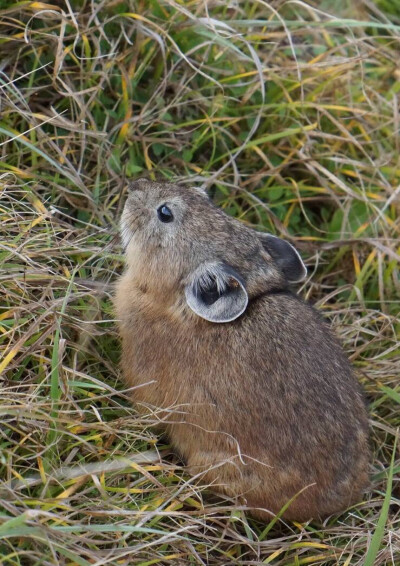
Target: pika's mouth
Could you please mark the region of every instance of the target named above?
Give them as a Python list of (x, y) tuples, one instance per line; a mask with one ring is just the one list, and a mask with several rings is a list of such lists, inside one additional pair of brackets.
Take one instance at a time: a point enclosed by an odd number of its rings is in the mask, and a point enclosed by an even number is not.
[(122, 242), (123, 251), (126, 252), (127, 248), (138, 231), (141, 225), (140, 220), (143, 215), (143, 211), (136, 207), (132, 210), (130, 206), (129, 208), (126, 205), (121, 217), (120, 226), (120, 234)]

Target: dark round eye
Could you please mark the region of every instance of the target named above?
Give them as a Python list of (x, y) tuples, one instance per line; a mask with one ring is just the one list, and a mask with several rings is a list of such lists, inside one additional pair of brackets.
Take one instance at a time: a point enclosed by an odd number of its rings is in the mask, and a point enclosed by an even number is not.
[(165, 223), (172, 222), (174, 219), (172, 212), (169, 207), (165, 204), (162, 204), (157, 210), (158, 217), (161, 221)]

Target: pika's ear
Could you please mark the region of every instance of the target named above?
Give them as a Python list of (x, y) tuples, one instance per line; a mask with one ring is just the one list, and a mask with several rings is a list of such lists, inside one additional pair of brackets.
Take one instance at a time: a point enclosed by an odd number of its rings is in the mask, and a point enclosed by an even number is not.
[(285, 276), (288, 282), (294, 283), (302, 281), (307, 276), (307, 269), (296, 249), (288, 242), (270, 234), (259, 234), (261, 242), (264, 248), (274, 260)]
[(241, 315), (245, 310), (248, 303), (248, 297), (243, 280), (239, 274), (231, 267), (222, 263), (208, 263), (203, 264), (192, 273), (185, 288), (185, 295), (188, 306), (198, 315), (204, 319), (212, 322), (221, 323), (233, 321)]

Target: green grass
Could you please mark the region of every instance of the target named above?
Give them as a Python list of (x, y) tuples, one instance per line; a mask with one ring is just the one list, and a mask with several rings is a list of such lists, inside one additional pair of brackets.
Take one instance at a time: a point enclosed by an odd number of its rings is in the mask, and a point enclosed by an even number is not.
[[(0, 373), (0, 556), (2, 565), (174, 564), (185, 565), (271, 564), (275, 566), (400, 564), (399, 452), (394, 440), (400, 423), (399, 284), (400, 150), (398, 99), (400, 88), (399, 47), (400, 15), (399, 4), (388, 0), (296, 3), (247, 1), (217, 2), (139, 0), (19, 2), (0, 1)], [(206, 185), (215, 201), (230, 214), (255, 227), (286, 237), (296, 244), (309, 266), (309, 277), (300, 292), (323, 309), (335, 327), (366, 391), (371, 421), (371, 490), (357, 506), (320, 524), (259, 523), (247, 517), (230, 502), (210, 497), (206, 490), (192, 482), (173, 457), (158, 458), (164, 448), (145, 418), (137, 415), (120, 380), (119, 347), (111, 301), (112, 283), (124, 267), (116, 229), (128, 180), (142, 174)]]

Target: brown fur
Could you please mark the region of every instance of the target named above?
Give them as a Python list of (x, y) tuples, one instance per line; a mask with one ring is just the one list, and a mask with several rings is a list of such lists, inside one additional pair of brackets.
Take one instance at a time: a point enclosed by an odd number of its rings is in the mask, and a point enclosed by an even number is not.
[[(202, 481), (212, 484), (213, 489), (237, 498), (253, 508), (253, 515), (265, 517), (267, 512), (278, 513), (291, 498), (295, 498), (283, 515), (288, 519), (299, 520), (317, 519), (342, 510), (359, 500), (367, 484), (368, 452), (367, 417), (361, 392), (341, 348), (318, 313), (288, 290), (285, 278), (276, 263), (261, 244), (261, 235), (226, 215), (196, 189), (139, 180), (127, 200), (122, 221), (123, 239), (126, 245), (127, 270), (118, 283), (115, 303), (123, 342), (122, 365), (127, 384), (134, 387), (133, 398), (142, 411), (154, 411), (192, 474), (202, 474)], [(234, 321), (220, 324), (201, 319), (186, 304), (184, 290), (191, 273), (204, 261), (221, 260), (238, 270), (245, 281), (249, 302), (246, 311)], [(155, 211), (164, 202), (170, 203), (176, 213), (175, 223), (164, 225), (158, 221)]]

